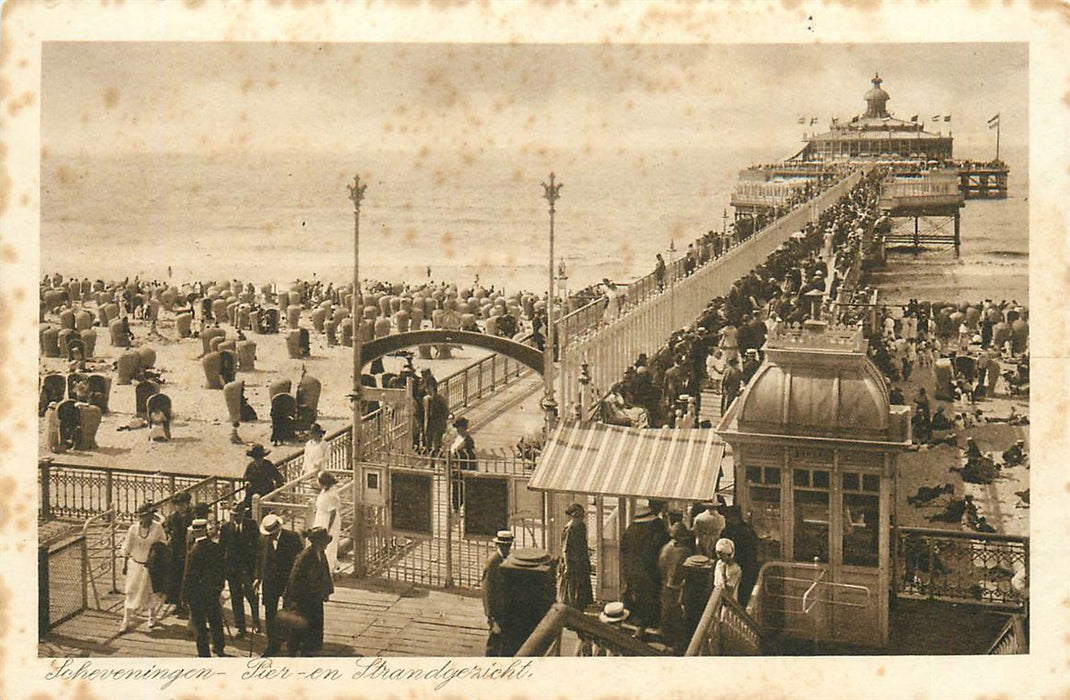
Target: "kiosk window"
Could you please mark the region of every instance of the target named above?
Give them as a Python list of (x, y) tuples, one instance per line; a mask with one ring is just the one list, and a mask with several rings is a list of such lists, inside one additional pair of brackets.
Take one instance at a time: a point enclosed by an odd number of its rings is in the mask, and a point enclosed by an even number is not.
[(780, 467), (748, 467), (746, 471), (747, 485), (749, 497), (751, 524), (758, 537), (758, 554), (761, 561), (776, 560), (782, 558), (781, 545), (781, 524)]
[(842, 556), (844, 564), (871, 567), (878, 567), (879, 549), (878, 523), (879, 519), (879, 497), (875, 495), (852, 493), (844, 493), (842, 497), (843, 523)]
[[(827, 489), (829, 473), (822, 470), (794, 470), (793, 480), (794, 539), (793, 557), (795, 561), (812, 562), (815, 558), (822, 562), (828, 562), (830, 508), (829, 493)], [(825, 483), (825, 489), (815, 488), (816, 483)]]

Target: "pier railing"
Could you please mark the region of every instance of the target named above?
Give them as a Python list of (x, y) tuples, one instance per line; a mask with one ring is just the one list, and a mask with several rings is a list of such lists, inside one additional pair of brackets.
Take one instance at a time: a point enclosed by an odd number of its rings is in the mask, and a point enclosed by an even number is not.
[(895, 591), (898, 596), (988, 605), (1023, 610), (1028, 599), (1028, 577), (1019, 577), (1021, 590), (1016, 589), (1015, 576), (1021, 572), (1029, 572), (1029, 537), (925, 528), (901, 528), (896, 531)]
[(762, 629), (730, 595), (725, 595), (723, 587), (715, 587), (712, 592), (695, 632), (684, 656), (735, 656), (760, 655), (762, 651)]
[(517, 657), (562, 656), (567, 647), (573, 647), (575, 655), (620, 656), (659, 656), (658, 649), (635, 639), (630, 633), (585, 614), (562, 603), (555, 603), (516, 653)]
[(561, 365), (563, 394), (559, 399), (562, 405), (562, 415), (569, 415), (579, 396), (582, 364), (587, 363), (591, 384), (604, 392), (617, 381), (640, 352), (653, 356), (673, 331), (696, 319), (712, 298), (727, 293), (734, 282), (766, 259), (773, 251), (827, 208), (833, 205), (861, 179), (862, 171), (854, 171), (813, 199), (798, 205), (788, 213), (688, 276), (676, 280), (676, 271), (669, 274), (663, 292), (650, 294), (639, 303), (622, 311), (618, 318), (608, 320), (565, 345)]

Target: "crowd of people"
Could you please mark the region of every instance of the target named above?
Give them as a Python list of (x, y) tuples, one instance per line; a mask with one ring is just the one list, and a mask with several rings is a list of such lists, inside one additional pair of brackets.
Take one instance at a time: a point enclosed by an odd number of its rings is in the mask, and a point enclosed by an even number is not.
[(734, 282), (729, 294), (712, 299), (695, 323), (673, 333), (663, 347), (652, 357), (640, 354), (621, 380), (610, 388), (605, 405), (608, 414), (619, 422), (635, 426), (696, 425), (704, 382), (716, 381), (722, 397), (722, 410), (728, 406), (761, 364), (764, 339), (784, 324), (797, 324), (812, 317), (816, 307), (807, 294), (821, 291), (826, 306), (834, 302), (840, 292), (841, 274), (860, 247), (861, 233), (878, 219), (877, 202), (881, 172), (875, 169), (837, 203), (821, 214), (816, 224), (806, 224), (800, 235), (791, 238), (748, 274)]

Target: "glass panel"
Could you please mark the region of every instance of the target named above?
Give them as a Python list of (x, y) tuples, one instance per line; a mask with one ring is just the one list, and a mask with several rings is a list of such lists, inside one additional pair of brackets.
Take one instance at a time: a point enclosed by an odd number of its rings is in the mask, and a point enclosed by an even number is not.
[(780, 484), (780, 469), (778, 468), (770, 467), (765, 469), (765, 483), (770, 484)]
[(781, 521), (780, 492), (779, 488), (757, 487), (750, 487), (751, 523), (758, 537), (758, 553), (759, 561), (773, 561), (782, 559), (781, 546)]
[(829, 472), (822, 470), (816, 470), (812, 473), (813, 481), (813, 486), (817, 488), (829, 488)]
[(746, 467), (746, 479), (748, 483), (761, 483), (761, 467)]
[(879, 512), (879, 496), (852, 494), (843, 494), (843, 545), (842, 550), (843, 564), (850, 565), (877, 567), (879, 540), (878, 534)]
[(879, 492), (880, 488), (880, 479), (879, 475), (867, 474), (863, 476), (863, 490), (871, 492)]
[(794, 561), (812, 562), (815, 557), (822, 562), (828, 562), (829, 538), (829, 492), (819, 492), (794, 490), (795, 529), (794, 534)]
[(809, 471), (796, 469), (794, 472), (794, 485), (797, 486), (804, 487), (809, 486)]
[(843, 489), (846, 490), (855, 491), (859, 490), (860, 486), (859, 474), (855, 473), (843, 473)]

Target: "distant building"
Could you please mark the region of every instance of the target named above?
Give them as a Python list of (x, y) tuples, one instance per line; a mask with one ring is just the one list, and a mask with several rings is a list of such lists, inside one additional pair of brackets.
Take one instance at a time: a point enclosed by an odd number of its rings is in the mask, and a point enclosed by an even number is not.
[(872, 87), (864, 96), (867, 106), (865, 113), (853, 117), (846, 122), (833, 118), (829, 131), (812, 135), (806, 139), (807, 145), (790, 160), (797, 161), (829, 161), (862, 158), (901, 160), (899, 159), (918, 159), (942, 161), (952, 159), (952, 136), (925, 131), (917, 114), (908, 121), (895, 118), (886, 110), (890, 95), (881, 87), (882, 79), (876, 74), (872, 81)]

